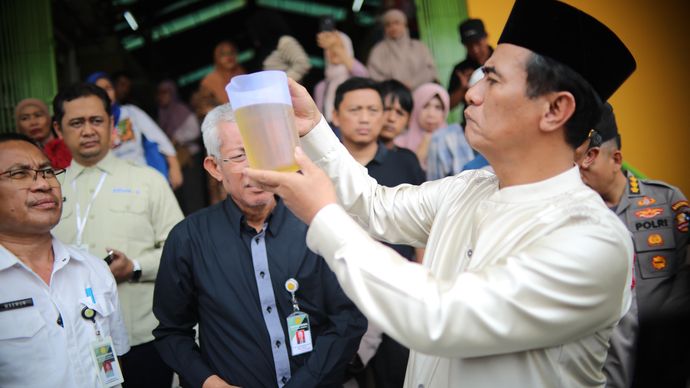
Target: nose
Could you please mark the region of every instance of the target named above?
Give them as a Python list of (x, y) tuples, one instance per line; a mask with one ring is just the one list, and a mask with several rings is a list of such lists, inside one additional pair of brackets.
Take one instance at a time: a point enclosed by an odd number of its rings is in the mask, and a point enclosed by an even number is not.
[(31, 190), (34, 191), (43, 191), (50, 190), (51, 186), (48, 180), (44, 175), (43, 173), (35, 172), (34, 180), (33, 181), (31, 186)]
[(467, 105), (480, 105), (483, 100), (483, 86), (486, 80), (482, 79), (474, 85), (469, 88), (465, 95), (465, 100)]

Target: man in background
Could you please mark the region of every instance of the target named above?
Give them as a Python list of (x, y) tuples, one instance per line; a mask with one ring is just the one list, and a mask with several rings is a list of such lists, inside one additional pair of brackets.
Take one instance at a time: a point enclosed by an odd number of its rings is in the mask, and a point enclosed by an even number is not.
[[(346, 366), (353, 358), (366, 325), (366, 319), (345, 295), (325, 262), (306, 247), (305, 236), (307, 227), (290, 212), (282, 201), (272, 194), (248, 185), (241, 172), (248, 164), (242, 139), (230, 105), (225, 103), (210, 111), (202, 125), (204, 143), (208, 154), (204, 162), (205, 169), (228, 193), (226, 200), (191, 215), (172, 229), (164, 251), (154, 296), (154, 311), (160, 323), (154, 332), (157, 347), (164, 360), (192, 387), (225, 387), (229, 385), (245, 387), (333, 387), (342, 385)], [(294, 330), (297, 317), (308, 323), (299, 330)], [(199, 325), (199, 346), (195, 342), (193, 327)]]
[(631, 354), (620, 356), (631, 359), (622, 363), (634, 365), (633, 387), (686, 387), (690, 362), (690, 337), (687, 332), (690, 322), (690, 266), (687, 247), (690, 240), (688, 229), (688, 214), (690, 210), (686, 196), (675, 187), (661, 181), (638, 179), (633, 174), (622, 169), (623, 157), (621, 150), (622, 144), (612, 107), (607, 104), (599, 124), (595, 127), (588, 141), (577, 149), (576, 158), (584, 182), (600, 194), (608, 207), (615, 212), (632, 233), (636, 255), (635, 269), (636, 285), (638, 330)]
[[(14, 134), (0, 134), (0, 386), (7, 388), (42, 387), (100, 387), (105, 376), (91, 358), (95, 346), (106, 340), (112, 350), (107, 358), (114, 374), (120, 374), (115, 359), (130, 350), (120, 307), (115, 280), (103, 261), (63, 243), (51, 234), (51, 230), (59, 221), (62, 208), (62, 192), (57, 176), (65, 170), (54, 169), (37, 144), (24, 135)], [(84, 315), (88, 310), (92, 315)]]
[(172, 372), (162, 360), (154, 347), (152, 331), (158, 324), (152, 312), (153, 290), (163, 246), (171, 228), (184, 217), (168, 183), (163, 176), (151, 168), (115, 157), (110, 150), (112, 123), (110, 99), (104, 90), (93, 84), (75, 84), (60, 91), (53, 101), (55, 129), (61, 133), (65, 143), (74, 157), (62, 182), (66, 202), (60, 222), (53, 231), (61, 240), (100, 257), (111, 251), (109, 267), (118, 284), (118, 291), (132, 350), (122, 359), (126, 387), (169, 388), (172, 380)]
[(483, 21), (479, 19), (467, 19), (458, 26), (461, 42), (465, 47), (467, 54), (466, 58), (455, 66), (451, 74), (449, 82), (448, 90), (450, 98), (450, 109), (452, 109), (465, 100), (465, 95), (470, 86), (470, 78), (474, 70), (482, 66), (486, 62), (493, 52), (493, 48), (488, 44), (488, 35), (485, 30)]

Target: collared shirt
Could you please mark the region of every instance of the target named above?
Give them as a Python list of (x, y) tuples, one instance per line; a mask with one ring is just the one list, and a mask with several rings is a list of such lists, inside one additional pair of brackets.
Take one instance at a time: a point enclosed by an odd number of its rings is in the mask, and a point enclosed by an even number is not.
[[(65, 243), (75, 244), (77, 239), (77, 227), (76, 204), (80, 207), (80, 217), (86, 217), (82, 241), (90, 253), (98, 257), (106, 256), (106, 247), (122, 251), (131, 259), (139, 262), (143, 273), (138, 283), (121, 282), (118, 286), (119, 295), (131, 345), (137, 345), (154, 340), (151, 331), (156, 327), (157, 322), (151, 310), (154, 283), (164, 242), (170, 230), (183, 216), (175, 197), (166, 180), (156, 170), (116, 158), (111, 152), (93, 167), (84, 167), (73, 161), (62, 180), (62, 191), (65, 198), (61, 220), (52, 232)], [(101, 189), (94, 198), (94, 194), (103, 174), (106, 174)], [(93, 197), (92, 205), (87, 216), (86, 211)]]
[[(157, 347), (163, 359), (193, 387), (199, 387), (211, 374), (216, 374), (231, 384), (246, 387), (276, 387), (283, 378), (276, 375), (275, 351), (271, 347), (285, 347), (288, 351), (291, 375), (285, 386), (293, 387), (337, 386), (341, 384), (345, 367), (355, 354), (361, 337), (366, 329), (366, 320), (343, 293), (334, 276), (322, 259), (307, 249), (305, 241), (306, 227), (279, 200), (269, 219), (263, 235), (275, 304), (262, 300), (257, 280), (263, 270), (254, 260), (251, 249), (258, 234), (243, 224), (244, 217), (233, 201), (229, 198), (224, 201), (189, 216), (172, 230), (165, 247), (157, 280), (154, 299), (154, 311), (161, 324), (154, 331)], [(295, 278), (300, 285), (295, 297), (301, 310), (309, 314), (314, 348), (310, 352), (293, 357), (287, 344), (278, 343), (266, 324), (266, 315), (277, 314), (283, 334), (287, 338), (287, 316), (293, 312), (290, 293), (285, 289), (285, 281)], [(195, 346), (193, 327), (199, 323), (199, 347)]]
[[(425, 181), (424, 171), (422, 170), (417, 157), (413, 152), (405, 148), (400, 148), (396, 147), (390, 150), (385, 147), (382, 142), (379, 142), (375, 157), (366, 165), (369, 175), (376, 179), (379, 184), (389, 187), (394, 187), (400, 184), (406, 184), (419, 185)], [(408, 245), (388, 244), (401, 255), (409, 259), (413, 259), (415, 255), (415, 249)]]
[(474, 159), (475, 155), (473, 150), (467, 142), (463, 129), (459, 124), (451, 124), (444, 128), (435, 131), (432, 136), (429, 147), (427, 161), (427, 180), (434, 180), (443, 178), (457, 174), (463, 171), (465, 165)]
[[(543, 181), (499, 189), (498, 177), (480, 169), (416, 186), (381, 187), (358, 166), (323, 121), (300, 140), (305, 153), (331, 177), (337, 176), (339, 205), (331, 204), (317, 213), (306, 236), (309, 247), (323, 256), (350, 297), (373, 323), (411, 350), (405, 387), (603, 387), (605, 380), (602, 369), (612, 328), (630, 307), (633, 249), (627, 230), (596, 193), (582, 183), (577, 166)], [(372, 239), (427, 245), (423, 266), (408, 262)]]
[[(90, 347), (97, 339), (93, 321), (82, 319), (81, 310), (87, 305), (97, 311), (95, 319), (103, 336), (111, 336), (116, 354), (121, 355), (130, 350), (119, 304), (116, 283), (106, 264), (101, 260), (61, 243), (57, 238), (53, 238), (52, 245), (55, 260), (49, 286), (34, 272), (0, 244), (0, 386), (4, 388), (75, 387), (93, 388), (99, 386), (96, 369), (90, 354)], [(92, 288), (96, 304), (90, 305), (85, 293), (86, 288)]]

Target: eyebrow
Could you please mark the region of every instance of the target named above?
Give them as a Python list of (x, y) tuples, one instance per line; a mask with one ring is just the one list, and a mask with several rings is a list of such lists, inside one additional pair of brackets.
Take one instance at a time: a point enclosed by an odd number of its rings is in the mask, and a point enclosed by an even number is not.
[(482, 69), (485, 75), (492, 74), (501, 79), (503, 79), (502, 75), (497, 71), (495, 67), (491, 66), (483, 66)]

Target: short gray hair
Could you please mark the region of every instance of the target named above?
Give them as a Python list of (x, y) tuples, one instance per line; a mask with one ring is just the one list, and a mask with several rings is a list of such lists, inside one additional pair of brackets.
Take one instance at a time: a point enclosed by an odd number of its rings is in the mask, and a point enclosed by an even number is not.
[(207, 114), (202, 123), (201, 130), (202, 130), (204, 147), (206, 148), (207, 155), (219, 158), (220, 156), (220, 148), (222, 144), (218, 131), (218, 127), (221, 122), (227, 122), (234, 123), (236, 122), (230, 102), (215, 107)]

